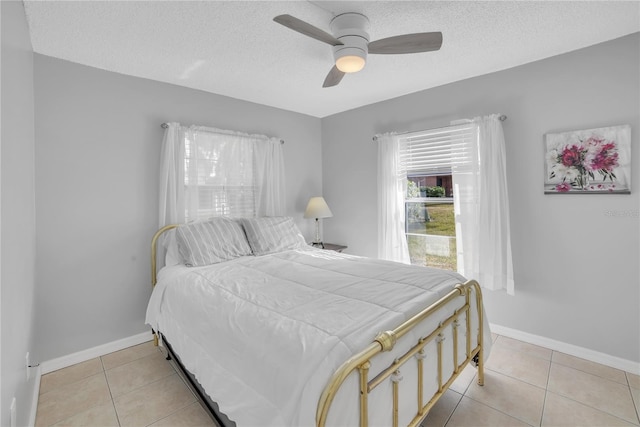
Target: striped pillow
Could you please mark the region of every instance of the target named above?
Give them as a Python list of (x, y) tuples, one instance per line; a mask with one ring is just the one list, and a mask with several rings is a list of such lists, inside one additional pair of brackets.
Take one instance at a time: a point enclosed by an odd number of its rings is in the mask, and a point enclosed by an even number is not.
[(193, 267), (213, 264), (251, 254), (251, 250), (241, 225), (232, 219), (221, 217), (217, 217), (205, 222), (198, 222), (181, 225), (176, 228), (176, 237), (180, 254), (187, 266)]
[(291, 249), (296, 249), (308, 246), (299, 229), (291, 217), (260, 217), (258, 218), (244, 218), (240, 220), (244, 228), (248, 240), (254, 255), (263, 255)]

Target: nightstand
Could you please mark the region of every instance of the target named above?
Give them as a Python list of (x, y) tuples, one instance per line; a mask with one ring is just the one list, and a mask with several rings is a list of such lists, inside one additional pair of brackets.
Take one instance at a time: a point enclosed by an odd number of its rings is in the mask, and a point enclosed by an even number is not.
[(328, 250), (332, 250), (337, 252), (341, 252), (348, 247), (344, 245), (333, 244), (329, 243), (324, 243), (324, 248), (322, 249)]

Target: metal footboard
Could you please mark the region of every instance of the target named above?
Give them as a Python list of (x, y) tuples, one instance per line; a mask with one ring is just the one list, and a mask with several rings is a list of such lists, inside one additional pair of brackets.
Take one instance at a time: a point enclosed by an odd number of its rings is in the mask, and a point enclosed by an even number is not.
[[(423, 420), (436, 402), (470, 362), (476, 363), (478, 371), (478, 385), (484, 384), (483, 346), (483, 307), (480, 286), (476, 281), (472, 280), (456, 286), (453, 290), (436, 302), (393, 330), (380, 333), (368, 347), (345, 362), (331, 377), (320, 398), (316, 414), (316, 423), (318, 427), (324, 427), (333, 400), (344, 381), (355, 369), (359, 373), (360, 427), (368, 427), (368, 404), (369, 394), (385, 380), (390, 379), (392, 383), (393, 426), (398, 427), (399, 411), (399, 389), (398, 384), (401, 379), (400, 368), (415, 357), (417, 365), (417, 412), (408, 426), (418, 426)], [(370, 379), (371, 360), (381, 353), (392, 351), (397, 341), (431, 316), (441, 313), (449, 303), (463, 295), (464, 303), (458, 307), (428, 335), (420, 338), (409, 350), (395, 358), (393, 362)], [(437, 368), (438, 390), (430, 399), (425, 399), (423, 393), (425, 346), (435, 339), (437, 350)], [(443, 333), (446, 328), (452, 328), (453, 342), (453, 372), (446, 380), (443, 376)], [(464, 325), (466, 331), (466, 357), (462, 362), (458, 361), (458, 330), (461, 326), (460, 317), (465, 317)], [(471, 349), (471, 303), (476, 305), (478, 325), (477, 338), (477, 346)], [(473, 292), (475, 301), (471, 302)]]

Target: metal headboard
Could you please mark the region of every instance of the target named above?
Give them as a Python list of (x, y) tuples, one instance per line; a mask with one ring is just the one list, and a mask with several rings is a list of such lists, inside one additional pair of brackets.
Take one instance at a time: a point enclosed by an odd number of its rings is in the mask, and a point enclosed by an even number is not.
[(165, 232), (172, 229), (178, 227), (178, 224), (170, 224), (161, 228), (155, 233), (151, 242), (151, 283), (153, 288), (157, 282), (157, 242), (160, 236)]

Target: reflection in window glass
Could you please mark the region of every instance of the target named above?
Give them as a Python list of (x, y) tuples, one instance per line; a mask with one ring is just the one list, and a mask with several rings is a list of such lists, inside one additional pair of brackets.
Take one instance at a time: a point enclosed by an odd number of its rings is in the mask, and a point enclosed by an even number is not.
[[(457, 271), (454, 207), (451, 180), (451, 174), (431, 176), (427, 175), (408, 176), (407, 193), (405, 201), (405, 230), (412, 264)], [(431, 186), (426, 184), (436, 184)]]

